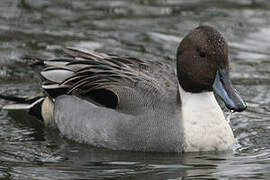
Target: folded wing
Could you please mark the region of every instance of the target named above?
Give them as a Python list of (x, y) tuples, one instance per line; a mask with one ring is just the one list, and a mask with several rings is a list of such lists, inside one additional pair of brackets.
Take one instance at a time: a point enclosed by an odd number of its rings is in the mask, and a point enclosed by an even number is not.
[[(57, 58), (45, 61), (43, 62), (46, 66), (41, 73), (43, 83), (42, 88), (53, 98), (65, 94), (70, 94), (83, 97), (94, 103), (104, 106), (116, 109), (117, 108), (127, 112), (134, 111), (132, 107), (136, 105), (138, 108), (138, 103), (144, 105), (151, 105), (153, 100), (152, 96), (157, 97), (157, 94), (162, 93), (164, 82), (160, 82), (157, 77), (162, 68), (160, 63), (151, 61), (143, 61), (135, 58), (127, 57), (120, 57), (115, 55), (92, 52), (71, 48), (64, 49), (65, 58)], [(172, 79), (166, 83), (174, 84)]]

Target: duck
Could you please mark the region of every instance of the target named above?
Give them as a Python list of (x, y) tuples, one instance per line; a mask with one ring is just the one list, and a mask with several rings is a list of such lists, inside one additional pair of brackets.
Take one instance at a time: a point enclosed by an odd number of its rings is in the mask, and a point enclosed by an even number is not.
[[(177, 152), (175, 153), (206, 151), (227, 151), (233, 148), (235, 141), (232, 129), (216, 99), (216, 96), (221, 99), (229, 110), (236, 112), (242, 112), (248, 107), (237, 90), (233, 86), (230, 79), (230, 63), (228, 43), (220, 32), (209, 26), (199, 26), (184, 37), (177, 48), (176, 60), (171, 62), (138, 59), (133, 57), (102, 53), (76, 48), (64, 48), (62, 56), (50, 59), (35, 58), (35, 64), (43, 65), (40, 73), (42, 84), (43, 94), (33, 98), (14, 98), (28, 104), (27, 108), (29, 113), (40, 118), (47, 127), (58, 129), (59, 133), (68, 139), (93, 146), (115, 150), (150, 152)], [(13, 109), (8, 104), (4, 109)], [(2, 98), (8, 99), (7, 96), (1, 95)]]

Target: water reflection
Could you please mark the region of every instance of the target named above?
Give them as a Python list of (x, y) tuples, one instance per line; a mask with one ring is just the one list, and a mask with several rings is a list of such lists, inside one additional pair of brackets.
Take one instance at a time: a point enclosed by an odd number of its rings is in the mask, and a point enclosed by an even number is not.
[[(0, 0), (0, 93), (21, 94), (34, 94), (39, 91), (38, 76), (19, 58), (27, 54), (45, 57), (53, 57), (57, 49), (66, 46), (75, 46), (128, 55), (146, 59), (152, 58), (162, 61), (171, 61), (174, 57), (178, 43), (189, 31), (200, 24), (209, 24), (220, 30), (228, 40), (231, 52), (233, 82), (246, 100), (249, 106), (246, 112), (239, 114), (233, 114), (231, 122), (238, 144), (234, 152), (219, 153), (161, 154), (119, 152), (95, 148), (74, 143), (62, 138), (57, 132), (48, 131), (22, 114), (12, 116), (1, 110), (0, 115), (0, 178), (29, 179), (78, 179), (101, 178), (160, 179), (217, 179), (244, 178), (263, 179), (268, 177), (270, 168), (270, 147), (269, 142), (270, 126), (269, 122), (270, 112), (270, 65), (269, 61), (270, 39), (270, 2), (261, 0), (221, 1), (216, 0), (206, 1), (192, 0), (188, 1), (164, 0), (120, 0), (112, 1), (108, 0), (90, 1), (76, 0), (72, 1), (34, 0)], [(0, 100), (0, 104), (6, 104), (6, 101)]]

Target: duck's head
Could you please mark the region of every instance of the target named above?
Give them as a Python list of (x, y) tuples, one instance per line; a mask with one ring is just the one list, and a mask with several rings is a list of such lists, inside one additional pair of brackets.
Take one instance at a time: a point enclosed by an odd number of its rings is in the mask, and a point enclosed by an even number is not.
[(188, 34), (181, 42), (178, 48), (177, 53), (177, 71), (179, 83), (182, 88), (187, 92), (194, 93), (199, 93), (207, 91), (214, 91), (224, 102), (227, 108), (234, 111), (241, 111), (245, 110), (247, 106), (237, 91), (233, 87), (230, 80), (229, 73), (229, 62), (230, 62), (228, 50), (228, 45), (225, 39), (218, 31), (211, 27), (207, 26), (200, 26)]

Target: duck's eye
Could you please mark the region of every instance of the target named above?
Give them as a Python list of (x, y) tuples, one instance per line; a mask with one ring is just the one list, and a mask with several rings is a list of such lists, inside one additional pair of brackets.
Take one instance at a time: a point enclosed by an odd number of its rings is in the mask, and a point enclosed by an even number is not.
[(200, 51), (200, 57), (202, 57), (202, 58), (206, 56), (206, 54), (204, 52)]

